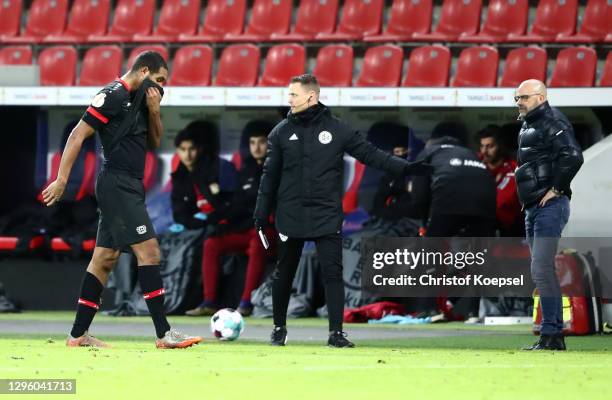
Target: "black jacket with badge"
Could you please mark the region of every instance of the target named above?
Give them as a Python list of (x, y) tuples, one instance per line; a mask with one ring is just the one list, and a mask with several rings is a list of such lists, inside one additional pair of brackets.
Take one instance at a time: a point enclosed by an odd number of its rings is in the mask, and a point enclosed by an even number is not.
[(218, 185), (219, 179), (219, 164), (218, 159), (211, 159), (207, 157), (202, 157), (191, 172), (180, 162), (175, 172), (171, 173), (172, 185), (171, 200), (173, 217), (174, 221), (183, 225), (189, 229), (198, 229), (206, 226), (208, 222), (193, 217), (195, 213), (199, 213), (200, 209), (197, 204), (197, 195), (194, 184), (216, 211), (217, 210), (223, 208), (223, 201), (227, 194), (221, 192), (213, 193), (211, 186)]
[(374, 147), (362, 135), (334, 116), (327, 107), (320, 103), (298, 114), (291, 113), (273, 129), (268, 138), (267, 158), (264, 164), (254, 217), (257, 224), (267, 220), (274, 204), (276, 204), (276, 226), (279, 233), (296, 238), (312, 238), (334, 233), (340, 231), (343, 219), (342, 203), (343, 191), (343, 157), (345, 152), (365, 164), (399, 175), (404, 173), (410, 165), (407, 161), (393, 156)]
[(494, 179), (486, 167), (479, 159), (476, 153), (461, 145), (460, 141), (452, 137), (447, 136), (433, 140), (421, 153), (418, 158), (427, 161), (433, 168), (432, 174), (428, 176), (418, 176), (413, 178), (412, 194), (412, 207), (406, 207), (406, 216), (426, 218), (431, 215), (473, 216), (494, 219), (496, 214), (496, 188)]
[(571, 198), (570, 183), (580, 168), (583, 162), (582, 152), (575, 139), (572, 126), (564, 115), (555, 108), (551, 107), (548, 102), (544, 102), (526, 115), (519, 134), (517, 159), (518, 167), (515, 173), (518, 195), (522, 205), (528, 207), (537, 203), (552, 187)]

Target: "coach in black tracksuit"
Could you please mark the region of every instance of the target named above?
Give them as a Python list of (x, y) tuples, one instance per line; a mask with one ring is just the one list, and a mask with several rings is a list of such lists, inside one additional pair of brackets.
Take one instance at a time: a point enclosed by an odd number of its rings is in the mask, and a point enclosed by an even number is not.
[(343, 156), (345, 152), (364, 163), (398, 175), (425, 169), (377, 149), (346, 124), (331, 115), (330, 109), (318, 102), (319, 84), (313, 75), (302, 75), (292, 79), (289, 89), (289, 102), (291, 109), (287, 117), (274, 128), (268, 138), (268, 154), (264, 166), (254, 215), (256, 228), (261, 229), (267, 220), (273, 205), (276, 201), (276, 227), (279, 234), (278, 260), (273, 277), (273, 300), (274, 328), (271, 338), (272, 345), (284, 345), (286, 341), (286, 315), (292, 283), (301, 255), (303, 245), (306, 240), (314, 241), (317, 248), (318, 258), (323, 270), (329, 318), (330, 335), (328, 345), (335, 347), (354, 347), (353, 343), (347, 340), (342, 330), (344, 291), (342, 268), (341, 240), (343, 181)]

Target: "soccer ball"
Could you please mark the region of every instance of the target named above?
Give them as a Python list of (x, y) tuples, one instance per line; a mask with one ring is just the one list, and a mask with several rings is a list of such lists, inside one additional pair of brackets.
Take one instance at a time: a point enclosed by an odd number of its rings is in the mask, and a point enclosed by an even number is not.
[(218, 311), (211, 317), (211, 330), (214, 336), (220, 340), (229, 341), (236, 340), (244, 330), (244, 321), (241, 314), (230, 308), (226, 308)]

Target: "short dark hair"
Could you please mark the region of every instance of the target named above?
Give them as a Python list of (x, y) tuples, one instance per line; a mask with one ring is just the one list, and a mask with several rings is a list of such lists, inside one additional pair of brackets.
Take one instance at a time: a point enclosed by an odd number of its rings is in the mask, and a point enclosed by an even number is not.
[(320, 91), (320, 87), (319, 83), (317, 79), (314, 75), (308, 74), (303, 74), (301, 75), (295, 76), (291, 79), (290, 83), (299, 83), (304, 86), (308, 89), (313, 90), (318, 94)]
[(484, 138), (493, 137), (497, 144), (501, 144), (502, 140), (502, 133), (501, 128), (500, 126), (491, 124), (480, 130), (477, 134), (477, 136), (479, 140)]
[(444, 137), (450, 137), (454, 138), (460, 142), (464, 146), (466, 145), (468, 136), (467, 129), (463, 122), (457, 121), (444, 121), (437, 124), (433, 129), (430, 136), (430, 139), (438, 139)]
[(197, 145), (196, 140), (195, 142), (193, 132), (187, 129), (182, 129), (184, 130), (179, 131), (176, 136), (174, 140), (175, 147), (179, 147), (180, 146), (182, 142), (188, 141), (192, 141), (195, 145)]
[(264, 120), (254, 120), (248, 122), (243, 129), (243, 134), (247, 139), (253, 137), (267, 137), (274, 126), (272, 123)]
[(151, 73), (157, 73), (162, 68), (168, 70), (167, 64), (161, 54), (155, 51), (144, 51), (137, 56), (130, 70), (131, 72), (137, 71), (143, 67), (147, 67)]

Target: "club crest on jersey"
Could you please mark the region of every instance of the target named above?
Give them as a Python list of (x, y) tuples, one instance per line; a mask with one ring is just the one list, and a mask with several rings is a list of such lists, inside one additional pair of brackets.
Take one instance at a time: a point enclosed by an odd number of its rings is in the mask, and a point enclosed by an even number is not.
[(136, 228), (137, 233), (141, 235), (146, 233), (147, 232), (147, 228), (146, 225), (141, 225)]
[(105, 101), (106, 93), (100, 93), (93, 97), (91, 104), (93, 107), (97, 108), (101, 107), (104, 103)]
[(332, 140), (332, 134), (328, 131), (322, 131), (321, 133), (320, 131), (318, 138), (321, 144), (329, 144)]

